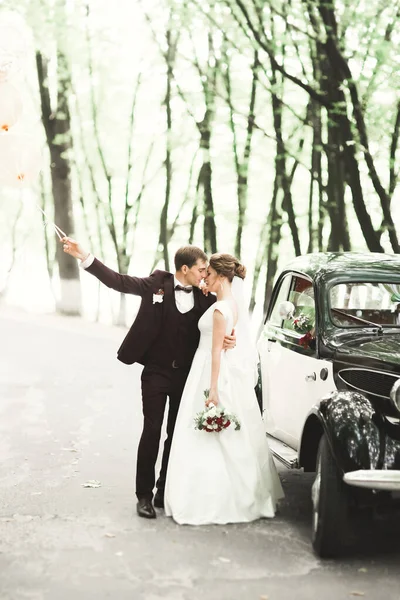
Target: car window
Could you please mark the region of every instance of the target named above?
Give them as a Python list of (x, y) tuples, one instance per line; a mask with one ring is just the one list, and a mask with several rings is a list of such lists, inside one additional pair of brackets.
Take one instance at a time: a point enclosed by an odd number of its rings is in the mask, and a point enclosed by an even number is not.
[[(292, 279), (288, 299), (295, 307), (293, 318), (285, 319), (282, 325), (284, 329), (294, 330), (305, 329), (299, 332), (304, 334), (307, 327), (312, 328), (315, 326), (315, 309), (314, 290), (312, 282), (300, 276), (293, 276)], [(299, 323), (299, 319), (304, 321), (303, 329)]]
[(282, 279), (278, 293), (275, 299), (274, 307), (273, 308), (269, 320), (269, 322), (277, 326), (282, 327), (282, 317), (279, 312), (279, 305), (283, 302), (288, 300), (291, 282), (292, 278), (291, 275), (287, 275)]
[[(283, 328), (292, 330), (297, 328), (294, 322), (296, 318), (303, 316), (307, 318), (314, 327), (315, 323), (315, 310), (314, 291), (312, 282), (303, 277), (296, 275), (288, 275), (282, 280), (269, 320), (270, 323)], [(280, 304), (285, 301), (289, 301), (294, 305), (295, 309), (293, 314), (293, 318), (283, 319), (280, 313)]]
[(332, 322), (339, 327), (366, 327), (369, 323), (385, 326), (400, 326), (400, 284), (379, 282), (347, 282), (335, 285), (331, 288), (329, 296), (331, 317)]
[[(298, 275), (287, 274), (281, 282), (279, 290), (275, 300), (274, 305), (266, 325), (273, 325), (280, 328), (290, 347), (294, 352), (304, 353), (308, 355), (315, 354), (316, 348), (315, 323), (315, 308), (314, 291), (312, 282), (305, 278)], [(293, 313), (286, 318), (282, 317), (282, 309), (281, 304), (284, 302), (289, 302), (293, 304), (294, 308)]]

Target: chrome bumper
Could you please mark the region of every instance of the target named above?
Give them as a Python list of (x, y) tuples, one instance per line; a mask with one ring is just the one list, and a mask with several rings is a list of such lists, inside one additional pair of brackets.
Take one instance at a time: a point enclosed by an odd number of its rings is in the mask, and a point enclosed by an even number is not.
[(393, 491), (400, 491), (400, 470), (358, 470), (344, 474), (343, 479), (346, 484), (353, 486), (378, 490)]

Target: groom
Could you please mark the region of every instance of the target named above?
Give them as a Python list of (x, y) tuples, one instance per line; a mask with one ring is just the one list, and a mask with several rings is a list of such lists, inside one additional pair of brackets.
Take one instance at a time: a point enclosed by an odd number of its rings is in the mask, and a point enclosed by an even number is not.
[[(141, 296), (141, 305), (136, 318), (118, 351), (118, 359), (127, 364), (139, 363), (144, 365), (141, 381), (144, 422), (142, 435), (138, 446), (136, 480), (137, 512), (140, 517), (155, 518), (156, 514), (153, 505), (153, 491), (155, 484), (155, 469), (167, 397), (170, 398), (167, 425), (167, 436), (164, 446), (161, 469), (157, 484), (157, 491), (154, 498), (154, 505), (159, 508), (164, 507), (164, 491), (170, 448), (181, 396), (199, 340), (198, 320), (216, 299), (214, 295), (205, 295), (200, 291), (199, 286), (207, 271), (207, 256), (202, 250), (194, 246), (181, 247), (175, 254), (175, 274), (159, 270), (154, 271), (149, 277), (134, 277), (117, 273), (83, 250), (78, 243), (70, 238), (66, 237), (61, 240), (65, 252), (83, 261), (80, 266), (95, 276), (108, 287), (123, 293), (129, 293)], [(235, 336), (226, 336), (224, 348), (229, 349), (235, 346)]]

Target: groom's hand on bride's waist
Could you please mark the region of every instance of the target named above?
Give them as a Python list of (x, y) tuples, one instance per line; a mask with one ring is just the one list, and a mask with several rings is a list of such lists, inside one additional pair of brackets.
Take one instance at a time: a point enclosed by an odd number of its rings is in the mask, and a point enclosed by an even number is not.
[(224, 338), (223, 349), (225, 350), (229, 350), (233, 349), (236, 345), (236, 341), (235, 330), (233, 329), (231, 333), (231, 335), (226, 335)]

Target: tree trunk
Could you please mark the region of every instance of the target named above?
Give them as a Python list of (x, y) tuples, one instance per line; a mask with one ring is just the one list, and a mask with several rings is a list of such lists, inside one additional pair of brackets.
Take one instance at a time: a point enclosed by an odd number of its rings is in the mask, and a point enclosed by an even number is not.
[(266, 257), (267, 268), (265, 286), (263, 311), (265, 316), (267, 311), (273, 288), (273, 282), (276, 272), (279, 254), (279, 244), (281, 237), (282, 217), (278, 207), (279, 185), (279, 175), (276, 173), (273, 196), (268, 219), (269, 223), (269, 236)]
[(379, 237), (373, 226), (371, 217), (365, 204), (361, 183), (361, 179), (354, 141), (349, 120), (346, 115), (335, 115), (335, 121), (340, 127), (343, 150), (343, 161), (346, 166), (346, 179), (351, 189), (354, 209), (356, 213), (363, 235), (369, 250), (373, 252), (384, 252), (382, 245), (380, 244)]
[(121, 293), (119, 297), (119, 306), (118, 315), (117, 315), (115, 324), (122, 327), (126, 326), (126, 295)]
[[(48, 85), (47, 61), (40, 52), (36, 52), (36, 61), (41, 102), (42, 118), (50, 154), (52, 189), (54, 204), (54, 221), (68, 236), (74, 233), (71, 186), (71, 167), (68, 153), (72, 147), (70, 115), (68, 105), (69, 83), (70, 79), (66, 57), (59, 49), (57, 55), (57, 73), (58, 77), (57, 94), (57, 107), (52, 110)], [(76, 315), (81, 314), (81, 295), (78, 262), (70, 256), (64, 253), (57, 237), (56, 250), (56, 256), (60, 280), (60, 298), (57, 303), (57, 310), (63, 314)]]
[(328, 116), (328, 139), (326, 147), (326, 151), (328, 171), (328, 179), (326, 188), (327, 196), (326, 208), (331, 220), (331, 230), (327, 246), (327, 251), (346, 251), (350, 249), (348, 230), (345, 208), (345, 176), (342, 152), (340, 148), (341, 141), (339, 129), (335, 125)]
[[(236, 132), (236, 127), (234, 119), (234, 110), (232, 98), (232, 90), (229, 70), (228, 66), (226, 73), (226, 84), (228, 96), (228, 102), (230, 110), (230, 122), (233, 138), (233, 147), (237, 180), (238, 216), (238, 220), (235, 241), (235, 256), (240, 258), (242, 253), (242, 238), (246, 220), (246, 216), (248, 197), (248, 177), (251, 152), (251, 146), (254, 129), (256, 96), (258, 81), (258, 70), (260, 65), (258, 55), (258, 51), (254, 51), (254, 61), (252, 67), (252, 79), (247, 120), (247, 127), (245, 143), (242, 158), (239, 157), (238, 144)], [(227, 52), (225, 58), (227, 65), (229, 60)]]
[(171, 38), (171, 30), (167, 30), (167, 36), (168, 49), (166, 54), (167, 78), (167, 85), (165, 101), (166, 113), (166, 123), (167, 127), (166, 136), (166, 152), (165, 159), (166, 179), (165, 196), (164, 203), (160, 218), (160, 237), (159, 242), (162, 247), (165, 268), (168, 272), (170, 268), (169, 260), (168, 245), (169, 240), (168, 219), (168, 212), (171, 192), (172, 174), (171, 146), (172, 124), (172, 106), (171, 108), (172, 92), (173, 68), (175, 59), (176, 45)]
[[(340, 52), (337, 43), (337, 27), (332, 0), (319, 0), (315, 2), (307, 2), (311, 22), (319, 39), (327, 38), (325, 43), (321, 43), (330, 65), (329, 79), (334, 80), (338, 90), (342, 107), (347, 106), (346, 99), (342, 87), (347, 85), (351, 96), (354, 115), (370, 177), (376, 191), (381, 201), (382, 209), (393, 249), (397, 251), (398, 245), (396, 232), (393, 226), (387, 195), (379, 181), (368, 146), (368, 142), (361, 104), (358, 99), (357, 92), (349, 67)], [(343, 113), (335, 116), (335, 121), (339, 127), (341, 134), (343, 150), (343, 161), (346, 166), (346, 180), (351, 189), (354, 208), (366, 243), (370, 251), (383, 252), (383, 248), (379, 241), (379, 237), (373, 226), (370, 215), (365, 204), (361, 182), (359, 164), (354, 146), (355, 142), (349, 117)], [(236, 0), (236, 5), (245, 19), (246, 25), (258, 46), (266, 52), (269, 58), (273, 72), (280, 72), (284, 78), (289, 80), (308, 93), (310, 97), (329, 110), (333, 109), (331, 99), (318, 90), (324, 87), (319, 80), (319, 89), (287, 71), (282, 63), (278, 61), (276, 50), (273, 43), (265, 34), (259, 12), (253, 1), (258, 19), (253, 18), (244, 0)], [(320, 12), (326, 31), (321, 30), (313, 13), (314, 7)]]
[[(324, 216), (323, 203), (322, 163), (322, 113), (321, 106), (310, 98), (310, 121), (313, 132), (311, 155), (311, 167), (309, 197), (308, 219), (309, 239), (307, 251), (310, 254), (316, 250), (322, 251), (322, 237)], [(315, 225), (315, 214), (317, 217), (317, 222)]]
[[(353, 116), (370, 178), (374, 188), (380, 200), (385, 225), (394, 252), (399, 253), (400, 247), (390, 208), (390, 199), (381, 182), (372, 156), (369, 149), (369, 143), (364, 116), (364, 110), (359, 99), (357, 86), (353, 79), (347, 59), (342, 54), (337, 35), (337, 24), (333, 0), (319, 0), (318, 9), (324, 23), (327, 37), (324, 47), (330, 66), (330, 73), (336, 80), (341, 103), (345, 106), (346, 100), (341, 87), (345, 81), (349, 90), (353, 112)], [(373, 231), (373, 240), (369, 232), (369, 215), (365, 208), (361, 225), (371, 241), (367, 240), (370, 250), (383, 252), (377, 232)], [(347, 115), (339, 115), (342, 128), (344, 145), (348, 145), (348, 141), (353, 141), (350, 125), (346, 123)], [(373, 248), (369, 245), (373, 242)], [(352, 157), (354, 162), (356, 156)], [(355, 174), (354, 169), (351, 175)]]
[(203, 162), (199, 172), (197, 184), (197, 192), (198, 198), (202, 198), (203, 202), (204, 218), (203, 232), (204, 242), (204, 250), (207, 254), (211, 254), (217, 252), (217, 232), (216, 228), (214, 206), (212, 188), (212, 170), (210, 156), (210, 142), (211, 134), (209, 118), (209, 112), (208, 109), (202, 122), (197, 124), (201, 136), (200, 141), (200, 145), (203, 155)]
[[(275, 168), (278, 188), (282, 188), (283, 196), (282, 208), (287, 214), (289, 226), (292, 236), (295, 254), (300, 255), (301, 249), (298, 229), (295, 216), (291, 191), (291, 183), (286, 171), (286, 149), (282, 133), (282, 104), (276, 93), (271, 94), (272, 99), (273, 119), (277, 145), (276, 149)], [(273, 89), (277, 84), (276, 75), (273, 68), (273, 74), (272, 81)]]

